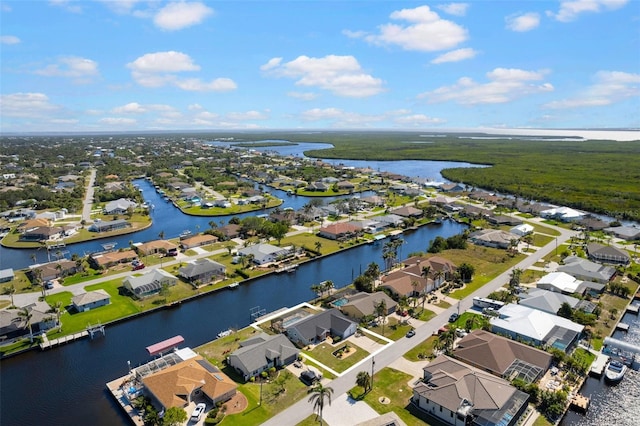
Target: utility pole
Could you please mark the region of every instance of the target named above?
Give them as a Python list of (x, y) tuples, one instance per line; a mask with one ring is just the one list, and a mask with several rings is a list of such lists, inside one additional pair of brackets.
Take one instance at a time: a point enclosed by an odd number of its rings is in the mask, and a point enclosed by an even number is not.
[(374, 381), (374, 373), (375, 361), (374, 357), (372, 357), (371, 374), (371, 389), (373, 389)]

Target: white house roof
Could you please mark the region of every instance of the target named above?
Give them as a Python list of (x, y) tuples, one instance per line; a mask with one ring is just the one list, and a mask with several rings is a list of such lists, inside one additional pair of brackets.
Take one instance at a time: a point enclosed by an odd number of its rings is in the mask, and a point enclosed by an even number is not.
[(99, 301), (110, 298), (110, 295), (106, 291), (102, 289), (98, 289), (98, 290), (82, 293), (73, 297), (72, 299), (72, 303), (77, 306), (81, 306)]
[(287, 248), (279, 247), (268, 244), (258, 244), (247, 247), (238, 250), (239, 253), (244, 256), (253, 255), (255, 260), (260, 263), (262, 262), (270, 256), (276, 256), (285, 255), (289, 252)]
[(522, 235), (520, 236), (526, 235), (534, 231), (534, 227), (531, 225), (524, 223), (523, 223), (512, 228), (510, 232), (517, 235)]
[(582, 282), (581, 280), (578, 280), (574, 277), (564, 272), (554, 272), (548, 274), (544, 276), (538, 281), (537, 285), (549, 285), (554, 287), (563, 292), (573, 293), (577, 292), (578, 288)]
[(515, 304), (507, 304), (498, 310), (499, 316), (489, 320), (492, 326), (511, 331), (519, 335), (528, 337), (538, 341), (544, 341), (554, 328), (558, 327), (578, 333), (582, 332), (585, 327), (565, 318), (521, 305)]
[(565, 219), (578, 219), (585, 216), (585, 213), (576, 210), (568, 207), (558, 207), (542, 211), (540, 214), (543, 216), (548, 216), (559, 217)]

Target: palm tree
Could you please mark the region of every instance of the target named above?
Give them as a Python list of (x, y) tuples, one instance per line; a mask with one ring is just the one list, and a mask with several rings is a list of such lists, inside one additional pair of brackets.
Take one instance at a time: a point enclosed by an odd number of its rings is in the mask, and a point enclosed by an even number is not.
[(158, 235), (158, 236), (160, 240), (164, 240), (165, 234), (165, 232), (164, 231), (160, 231)]
[(428, 287), (429, 289), (428, 279), (429, 281), (429, 275), (431, 270), (431, 266), (424, 266), (421, 271), (421, 275), (425, 280), (426, 284), (425, 291), (426, 294)]
[(371, 389), (371, 377), (369, 373), (365, 371), (362, 371), (357, 374), (356, 382), (356, 386), (357, 385), (363, 388), (365, 393), (369, 392)]
[(11, 300), (11, 305), (14, 306), (14, 301), (13, 296), (16, 292), (16, 289), (14, 285), (12, 284), (5, 288), (5, 294), (7, 294), (10, 296)]
[(413, 293), (412, 295), (414, 299), (414, 309), (416, 308), (417, 304), (417, 288), (419, 284), (418, 281), (414, 280), (411, 283), (412, 288), (413, 286)]
[(380, 274), (380, 270), (379, 265), (375, 262), (371, 262), (368, 266), (365, 272), (365, 276), (366, 275), (369, 277), (374, 281), (378, 279)]
[(24, 307), (23, 309), (22, 307), (18, 313), (18, 316), (23, 319), (25, 323), (25, 328), (26, 326), (29, 330), (29, 334), (30, 342), (33, 343), (33, 339), (32, 326), (31, 322), (33, 315), (31, 311), (28, 308)]
[(320, 249), (321, 251), (322, 243), (320, 241), (316, 241), (315, 244), (315, 248), (318, 253), (318, 254), (322, 254), (321, 253)]
[(327, 280), (322, 283), (322, 289), (328, 293), (334, 288), (334, 284), (331, 280)]
[(32, 253), (30, 256), (30, 257), (34, 264), (36, 263), (37, 258), (35, 253)]
[(308, 402), (313, 402), (313, 409), (318, 412), (317, 415), (319, 416), (320, 424), (322, 424), (323, 420), (322, 415), (325, 402), (326, 399), (331, 406), (331, 396), (334, 392), (332, 388), (323, 386), (319, 381), (313, 388), (308, 391), (314, 394), (309, 398)]
[(54, 313), (55, 313), (58, 326), (58, 332), (60, 332), (62, 328), (62, 324), (60, 320), (60, 319), (62, 312), (62, 301), (57, 301), (53, 308)]

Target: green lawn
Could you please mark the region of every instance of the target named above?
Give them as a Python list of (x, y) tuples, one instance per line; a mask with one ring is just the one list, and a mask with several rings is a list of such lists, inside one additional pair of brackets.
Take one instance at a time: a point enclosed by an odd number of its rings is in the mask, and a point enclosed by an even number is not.
[(422, 361), (428, 358), (433, 356), (433, 352), (435, 347), (435, 343), (438, 341), (438, 336), (431, 336), (423, 341), (408, 352), (404, 354), (404, 358), (408, 360), (413, 362)]
[[(368, 356), (368, 352), (354, 344), (350, 342), (339, 342), (333, 345), (326, 343), (319, 344), (310, 351), (303, 350), (302, 352), (306, 355), (329, 367), (338, 372), (342, 372), (346, 370)], [(357, 350), (353, 353), (343, 358), (339, 358), (332, 353), (346, 345)]]
[(66, 309), (61, 316), (62, 328), (62, 332), (58, 332), (56, 327), (48, 333), (49, 339), (60, 337), (64, 335), (75, 333), (84, 330), (89, 325), (103, 324), (137, 313), (141, 311), (140, 307), (130, 298), (119, 294), (118, 289), (121, 285), (121, 280), (115, 280), (86, 287), (87, 292), (99, 289), (103, 289), (109, 293), (111, 297), (111, 304), (94, 309), (87, 312), (77, 313), (71, 307), (71, 300), (73, 296), (71, 292), (64, 292), (51, 295), (46, 297), (46, 301), (53, 307), (59, 300)]
[[(412, 390), (408, 382), (412, 380), (412, 376), (391, 368), (385, 368), (380, 371), (376, 372), (373, 379), (373, 389), (367, 394), (362, 395), (362, 388), (356, 386), (349, 391), (354, 399), (362, 399), (378, 413), (383, 414), (392, 411), (396, 413), (408, 426), (426, 425), (427, 423), (414, 415), (410, 409), (409, 400), (412, 395)], [(381, 403), (380, 401), (384, 397), (389, 403)]]

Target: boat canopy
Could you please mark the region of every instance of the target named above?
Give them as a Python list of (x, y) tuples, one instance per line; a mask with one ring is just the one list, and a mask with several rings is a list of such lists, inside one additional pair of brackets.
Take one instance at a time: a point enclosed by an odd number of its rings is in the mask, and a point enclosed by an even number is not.
[(172, 349), (176, 347), (180, 344), (184, 342), (184, 338), (180, 335), (178, 335), (163, 341), (157, 343), (147, 347), (146, 348), (150, 356), (154, 356), (162, 353)]

